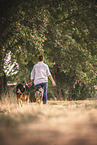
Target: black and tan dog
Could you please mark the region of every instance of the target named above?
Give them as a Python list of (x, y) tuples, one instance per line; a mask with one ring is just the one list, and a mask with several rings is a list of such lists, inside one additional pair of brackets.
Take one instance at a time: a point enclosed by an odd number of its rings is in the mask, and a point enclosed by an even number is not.
[(42, 102), (44, 92), (44, 88), (40, 87), (35, 93), (36, 103), (41, 104)]
[(18, 84), (16, 88), (17, 100), (18, 105), (21, 106), (24, 104), (29, 104), (29, 99), (30, 93), (28, 85), (25, 85), (21, 83), (19, 84)]

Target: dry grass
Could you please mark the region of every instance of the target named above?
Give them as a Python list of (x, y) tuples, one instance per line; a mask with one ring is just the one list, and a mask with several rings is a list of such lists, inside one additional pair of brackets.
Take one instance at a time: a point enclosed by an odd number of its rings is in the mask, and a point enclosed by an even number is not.
[(48, 104), (44, 105), (39, 105), (34, 103), (30, 103), (29, 106), (25, 105), (24, 107), (20, 108), (17, 106), (16, 99), (14, 98), (8, 98), (10, 99), (6, 99), (2, 102), (0, 102), (0, 145), (97, 145), (97, 102), (96, 100), (90, 101), (60, 101), (48, 101)]

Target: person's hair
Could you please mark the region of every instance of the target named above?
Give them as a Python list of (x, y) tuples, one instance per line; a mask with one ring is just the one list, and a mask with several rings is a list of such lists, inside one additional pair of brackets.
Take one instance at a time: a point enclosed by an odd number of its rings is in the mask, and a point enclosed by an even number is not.
[(44, 56), (43, 55), (39, 55), (39, 61), (43, 61)]

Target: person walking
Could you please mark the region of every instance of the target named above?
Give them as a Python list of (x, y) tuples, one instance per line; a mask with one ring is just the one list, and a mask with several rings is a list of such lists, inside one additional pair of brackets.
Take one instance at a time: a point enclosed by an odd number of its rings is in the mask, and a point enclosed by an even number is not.
[(30, 84), (31, 86), (34, 79), (35, 90), (37, 91), (40, 87), (44, 88), (43, 100), (43, 104), (46, 104), (47, 102), (47, 93), (48, 81), (48, 77), (51, 81), (53, 86), (56, 86), (56, 84), (50, 72), (48, 65), (44, 63), (44, 56), (43, 55), (39, 55), (39, 62), (36, 64), (34, 66), (31, 72), (31, 80)]

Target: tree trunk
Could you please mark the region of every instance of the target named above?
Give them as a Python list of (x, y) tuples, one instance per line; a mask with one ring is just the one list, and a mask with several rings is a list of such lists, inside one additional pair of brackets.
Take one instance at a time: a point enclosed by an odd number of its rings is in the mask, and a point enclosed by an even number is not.
[(4, 75), (0, 76), (0, 100), (2, 100), (2, 94), (5, 94), (7, 90), (7, 78), (4, 72)]

